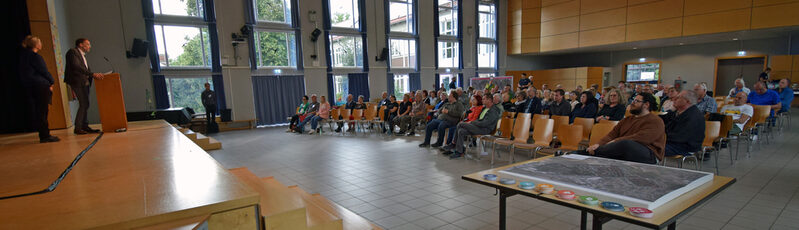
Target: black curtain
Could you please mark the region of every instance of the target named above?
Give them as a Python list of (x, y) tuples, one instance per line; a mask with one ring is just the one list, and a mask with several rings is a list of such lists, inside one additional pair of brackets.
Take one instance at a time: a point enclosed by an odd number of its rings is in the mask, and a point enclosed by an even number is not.
[(257, 122), (258, 125), (267, 125), (287, 123), (286, 118), (294, 113), (296, 108), (301, 102), (302, 97), (305, 93), (304, 76), (252, 76), (254, 98)]
[(0, 84), (2, 88), (0, 103), (0, 133), (11, 133), (22, 132), (32, 130), (28, 121), (29, 113), (29, 106), (26, 102), (27, 94), (21, 84), (18, 72), (18, 57), (21, 50), (21, 43), (25, 36), (31, 34), (27, 6), (25, 0), (10, 0), (5, 2), (0, 10), (0, 19), (5, 22), (3, 28), (5, 35), (0, 37), (1, 44), (0, 49)]

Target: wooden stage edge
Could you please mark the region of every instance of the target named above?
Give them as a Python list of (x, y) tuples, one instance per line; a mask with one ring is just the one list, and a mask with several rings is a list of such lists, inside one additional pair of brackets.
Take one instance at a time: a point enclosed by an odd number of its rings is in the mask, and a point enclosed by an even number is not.
[[(135, 229), (245, 208), (257, 207), (259, 195), (224, 168), (191, 140), (163, 120), (130, 122), (126, 133), (105, 133), (93, 147), (89, 149), (54, 191), (35, 195), (0, 200), (0, 229)], [(70, 129), (52, 131), (62, 142), (39, 144), (36, 133), (0, 135), (0, 176), (0, 197), (39, 190), (46, 187), (71, 164), (72, 160), (95, 139), (98, 135), (74, 135)]]

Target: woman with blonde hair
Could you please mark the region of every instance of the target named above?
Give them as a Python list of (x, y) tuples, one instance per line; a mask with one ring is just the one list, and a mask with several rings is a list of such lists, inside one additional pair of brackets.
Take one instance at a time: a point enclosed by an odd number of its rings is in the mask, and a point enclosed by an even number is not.
[(622, 93), (616, 89), (609, 89), (606, 94), (603, 101), (604, 105), (600, 110), (595, 120), (598, 122), (604, 120), (618, 121), (623, 119), (626, 111), (626, 107), (624, 103), (626, 101), (623, 97)]
[(32, 116), (31, 123), (39, 132), (40, 143), (56, 142), (61, 140), (57, 137), (50, 135), (48, 121), (48, 105), (51, 104), (52, 96), (52, 87), (54, 83), (54, 79), (47, 69), (45, 61), (38, 53), (42, 48), (41, 40), (37, 36), (27, 35), (21, 44), (24, 49), (20, 52), (19, 66), (19, 72), (21, 81), (24, 87), (27, 88), (28, 95), (27, 99), (30, 106), (30, 111)]

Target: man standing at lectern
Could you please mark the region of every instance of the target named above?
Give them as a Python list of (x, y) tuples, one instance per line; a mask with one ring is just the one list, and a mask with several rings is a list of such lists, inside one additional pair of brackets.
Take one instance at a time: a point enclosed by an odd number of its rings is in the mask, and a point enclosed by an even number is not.
[(75, 41), (75, 48), (70, 49), (66, 54), (65, 82), (70, 85), (79, 102), (79, 106), (74, 125), (74, 133), (79, 135), (83, 134), (100, 132), (100, 130), (89, 128), (88, 124), (87, 113), (89, 105), (89, 100), (90, 90), (93, 79), (103, 79), (103, 73), (93, 73), (89, 67), (85, 57), (86, 53), (90, 52), (91, 48), (91, 44), (89, 40), (84, 38), (80, 38)]

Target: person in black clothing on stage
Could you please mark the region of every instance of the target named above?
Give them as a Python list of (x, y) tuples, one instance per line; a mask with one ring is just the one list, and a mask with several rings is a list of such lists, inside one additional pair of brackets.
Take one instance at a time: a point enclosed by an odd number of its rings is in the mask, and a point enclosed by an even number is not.
[(32, 114), (32, 123), (39, 133), (40, 143), (55, 142), (61, 141), (58, 137), (50, 135), (48, 121), (48, 106), (52, 100), (52, 89), (54, 82), (52, 75), (48, 72), (45, 61), (38, 53), (42, 46), (41, 40), (35, 36), (27, 35), (22, 44), (23, 49), (20, 55), (19, 68), (21, 81), (28, 90), (28, 101), (31, 106)]
[[(211, 127), (212, 123), (215, 123), (215, 114), (217, 110), (217, 98), (215, 92), (211, 90), (211, 86), (210, 83), (205, 83), (205, 91), (203, 91), (201, 95), (202, 99), (202, 103), (205, 108), (205, 113), (207, 121), (207, 127)], [(211, 129), (206, 129), (209, 130)]]
[(88, 124), (87, 113), (89, 105), (89, 98), (91, 86), (93, 79), (101, 79), (105, 76), (101, 73), (92, 73), (84, 55), (91, 51), (91, 44), (89, 40), (84, 38), (80, 38), (75, 41), (75, 48), (70, 49), (66, 54), (66, 62), (64, 76), (65, 74), (64, 82), (70, 85), (79, 102), (79, 106), (74, 125), (74, 133), (80, 135), (90, 133), (99, 133), (100, 130), (89, 128)]

